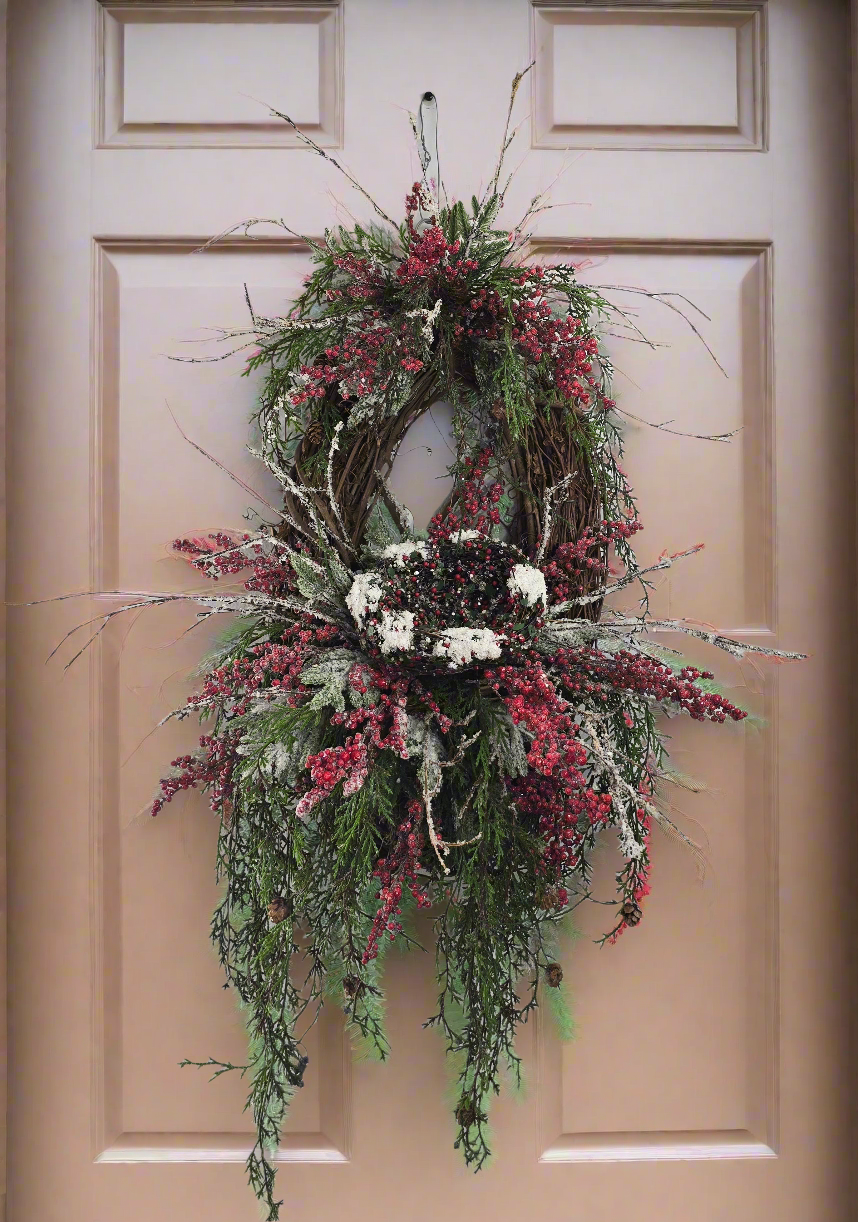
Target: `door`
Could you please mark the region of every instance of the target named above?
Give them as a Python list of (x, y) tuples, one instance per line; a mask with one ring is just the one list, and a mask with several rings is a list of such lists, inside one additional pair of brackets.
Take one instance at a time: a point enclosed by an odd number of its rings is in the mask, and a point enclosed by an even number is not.
[[(593, 906), (563, 962), (574, 989), (580, 1036), (561, 1046), (546, 1021), (523, 1031), (529, 1085), (521, 1100), (503, 1096), (493, 1112), (496, 1161), (476, 1178), (460, 1165), (439, 1037), (420, 1028), (433, 1003), (431, 955), (390, 956), (390, 1063), (352, 1063), (335, 1013), (312, 1032), (307, 1085), (289, 1116), (279, 1161), (285, 1218), (520, 1219), (836, 1222), (846, 1218), (853, 1068), (847, 1051), (852, 905), (853, 466), (849, 234), (848, 13), (844, 0), (761, 0), (755, 3), (569, 4), (522, 0), (176, 3), (22, 0), (11, 4), (9, 597), (15, 604), (74, 591), (186, 589), (194, 579), (164, 548), (176, 534), (241, 525), (247, 496), (182, 439), (176, 424), (245, 480), (274, 495), (244, 448), (255, 391), (240, 354), (209, 364), (167, 359), (227, 353), (210, 329), (245, 325), (244, 283), (262, 313), (280, 312), (309, 264), (303, 243), (268, 225), (197, 254), (200, 242), (249, 218), (280, 217), (299, 234), (368, 214), (365, 202), (325, 161), (302, 150), (264, 103), (289, 112), (397, 217), (417, 170), (406, 114), (429, 88), (439, 97), (441, 171), (450, 192), (468, 199), (492, 170), (513, 72), (536, 60), (515, 112), (521, 121), (504, 224), (512, 227), (538, 189), (554, 184), (536, 230), (534, 256), (581, 260), (583, 276), (605, 286), (654, 346), (610, 335), (632, 481), (640, 494), (643, 558), (707, 543), (658, 585), (653, 609), (707, 621), (744, 638), (808, 652), (806, 663), (777, 668), (717, 662), (719, 671), (766, 723), (740, 729), (673, 722), (672, 758), (709, 788), (668, 795), (678, 824), (704, 847), (705, 879), (681, 844), (658, 838), (646, 920), (611, 949), (596, 949), (605, 911)], [(216, 832), (204, 800), (191, 796), (152, 821), (143, 812), (166, 763), (192, 744), (193, 727), (152, 728), (183, 696), (205, 644), (186, 610), (161, 609), (112, 628), (66, 673), (46, 656), (74, 625), (117, 604), (106, 596), (10, 609), (10, 624), (11, 1222), (251, 1222), (259, 1215), (241, 1166), (251, 1141), (241, 1081), (178, 1067), (181, 1058), (242, 1061), (243, 1029), (208, 942)], [(443, 431), (411, 440), (399, 488), (425, 508), (438, 499)], [(600, 885), (610, 894), (612, 858), (605, 850)], [(736, 431), (728, 443), (687, 436)]]

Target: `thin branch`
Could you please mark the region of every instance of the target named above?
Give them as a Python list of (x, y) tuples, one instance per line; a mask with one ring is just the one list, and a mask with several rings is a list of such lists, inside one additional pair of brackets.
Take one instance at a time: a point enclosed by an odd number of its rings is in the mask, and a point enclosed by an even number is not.
[(673, 429), (668, 426), (672, 421), (658, 423), (647, 420), (619, 407), (616, 402), (611, 410), (645, 426), (677, 436), (694, 439), (727, 443), (734, 437), (744, 430), (744, 425), (723, 434), (700, 434)]
[(519, 87), (522, 81), (535, 65), (535, 60), (532, 60), (521, 72), (517, 72), (513, 78), (503, 136), (496, 166), (490, 187), (487, 191), (485, 198), (497, 193), (498, 184), (505, 156), (515, 134), (515, 130), (511, 136), (509, 131), (512, 112)]
[(395, 229), (397, 229), (396, 223), (389, 217), (356, 179), (337, 160), (332, 157), (310, 137), (300, 129), (298, 125), (288, 115), (270, 107), (270, 113), (286, 122), (293, 129), (299, 140), (314, 152), (332, 165), (347, 178), (351, 185), (363, 195), (378, 215)]
[(287, 518), (285, 514), (270, 503), (266, 498), (256, 491), (200, 445), (194, 441), (185, 433), (167, 401), (165, 400), (167, 408), (179, 432), (185, 441), (226, 474), (245, 491), (282, 519)]
[(673, 296), (685, 302), (705, 319), (711, 321), (708, 315), (682, 294), (678, 293), (650, 291), (632, 286), (622, 285), (594, 285), (598, 292), (626, 292), (654, 300), (678, 315), (696, 336), (725, 378), (730, 377), (697, 326), (681, 308), (668, 299)]

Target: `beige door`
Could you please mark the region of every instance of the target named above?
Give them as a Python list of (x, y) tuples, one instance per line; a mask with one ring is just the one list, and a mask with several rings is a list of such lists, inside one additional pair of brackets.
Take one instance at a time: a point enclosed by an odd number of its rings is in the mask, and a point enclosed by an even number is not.
[[(538, 254), (586, 260), (594, 282), (671, 293), (718, 357), (724, 376), (678, 312), (621, 290), (613, 294), (657, 347), (611, 338), (628, 435), (628, 468), (641, 496), (644, 556), (708, 543), (658, 587), (655, 609), (705, 619), (745, 637), (811, 653), (794, 668), (719, 667), (767, 719), (765, 729), (674, 724), (673, 759), (710, 788), (668, 795), (683, 828), (706, 846), (706, 880), (680, 845), (661, 838), (654, 850), (653, 894), (641, 927), (599, 952), (605, 910), (592, 908), (567, 959), (581, 1032), (561, 1048), (547, 1022), (524, 1031), (530, 1085), (522, 1099), (501, 1098), (493, 1114), (497, 1160), (476, 1178), (459, 1164), (440, 1040), (420, 1027), (434, 1004), (431, 956), (392, 957), (388, 971), (393, 1054), (388, 1065), (351, 1064), (335, 1014), (312, 1033), (308, 1082), (289, 1119), (279, 1166), (285, 1218), (521, 1219), (658, 1222), (839, 1222), (848, 1218), (849, 1100), (855, 1081), (845, 1034), (851, 984), (844, 951), (855, 927), (852, 839), (852, 445), (847, 4), (833, 0), (601, 5), (516, 0), (176, 3), (21, 0), (11, 3), (10, 598), (16, 603), (82, 589), (179, 589), (191, 579), (164, 547), (177, 532), (239, 526), (247, 497), (179, 437), (170, 409), (188, 434), (264, 492), (269, 486), (242, 451), (254, 392), (239, 356), (216, 364), (174, 363), (165, 357), (215, 352), (205, 328), (244, 323), (243, 283), (262, 312), (280, 309), (307, 266), (306, 249), (272, 229), (193, 255), (200, 241), (249, 217), (278, 217), (307, 235), (366, 211), (363, 200), (260, 105), (277, 104), (346, 162), (390, 214), (398, 215), (417, 168), (405, 114), (428, 88), (440, 98), (441, 169), (450, 192), (468, 198), (491, 170), (512, 74), (533, 58), (505, 223), (566, 167), (538, 224)], [(250, 1222), (259, 1216), (241, 1166), (250, 1142), (241, 1081), (178, 1068), (182, 1057), (242, 1060), (242, 1028), (207, 941), (216, 833), (204, 800), (177, 803), (153, 822), (141, 814), (165, 763), (192, 741), (192, 727), (149, 731), (182, 694), (204, 645), (185, 612), (155, 611), (110, 633), (67, 674), (44, 659), (70, 626), (114, 604), (109, 598), (10, 611), (11, 1023), (10, 1222)], [(444, 440), (425, 436), (401, 478), (410, 497), (428, 504)], [(678, 435), (740, 430), (728, 445)]]

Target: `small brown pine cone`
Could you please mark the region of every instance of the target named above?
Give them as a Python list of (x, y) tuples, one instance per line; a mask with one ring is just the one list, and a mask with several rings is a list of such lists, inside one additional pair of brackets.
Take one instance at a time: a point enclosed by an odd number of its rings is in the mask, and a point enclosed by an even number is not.
[(462, 1129), (467, 1129), (474, 1125), (478, 1118), (476, 1109), (472, 1101), (463, 1095), (455, 1111), (455, 1119)]
[(362, 993), (365, 987), (364, 982), (354, 975), (347, 975), (343, 981), (343, 990), (347, 998), (354, 999)]
[(558, 963), (549, 963), (546, 968), (546, 976), (548, 985), (553, 988), (558, 988), (563, 980), (563, 971), (562, 966)]
[(304, 439), (309, 445), (318, 446), (321, 442), (324, 435), (324, 431), (321, 423), (317, 420), (313, 420), (308, 425), (304, 434)]
[(281, 896), (277, 896), (271, 900), (268, 906), (268, 916), (272, 923), (276, 924), (280, 923), (292, 915), (293, 907), (291, 900)]
[(640, 921), (642, 917), (642, 912), (638, 904), (632, 899), (626, 899), (622, 906), (621, 912), (624, 923), (630, 926), (636, 926)]
[(505, 408), (502, 400), (496, 400), (491, 409), (490, 408), (490, 413), (494, 419), (499, 421), (504, 419), (506, 415)]

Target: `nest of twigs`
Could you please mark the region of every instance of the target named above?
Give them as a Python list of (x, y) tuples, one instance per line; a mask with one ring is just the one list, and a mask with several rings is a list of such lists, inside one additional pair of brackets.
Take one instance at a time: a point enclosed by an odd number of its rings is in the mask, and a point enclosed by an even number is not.
[[(509, 489), (515, 505), (509, 524), (509, 539), (532, 560), (541, 546), (543, 556), (548, 560), (559, 545), (577, 540), (601, 519), (600, 501), (583, 441), (567, 403), (543, 404), (515, 439), (507, 423), (503, 404), (499, 400), (487, 421), (481, 422), (485, 438), (506, 465), (509, 475)], [(356, 550), (363, 543), (368, 521), (379, 499), (395, 511), (388, 481), (397, 454), (407, 432), (439, 399), (459, 396), (470, 380), (463, 374), (460, 387), (443, 386), (436, 369), (430, 366), (415, 381), (412, 393), (400, 411), (375, 428), (359, 427), (343, 436), (332, 460), (332, 487), (346, 533)], [(346, 419), (349, 405), (331, 390), (324, 408), (318, 408), (298, 445), (290, 473), (293, 480), (306, 491), (319, 515), (335, 530), (330, 501), (318, 487), (318, 458), (327, 455), (330, 441), (320, 417)], [(296, 496), (286, 493), (283, 504), (290, 517), (309, 528), (304, 509)], [(547, 541), (542, 539), (548, 491), (564, 484), (564, 491), (553, 503)], [(584, 606), (580, 614), (595, 621), (600, 615), (601, 602)], [(293, 527), (285, 522), (280, 529), (281, 537), (293, 544), (298, 540)], [(459, 490), (455, 487), (439, 510), (456, 499)], [(341, 558), (348, 568), (353, 565), (353, 558), (343, 552)], [(600, 583), (596, 576), (584, 589), (588, 593)]]

